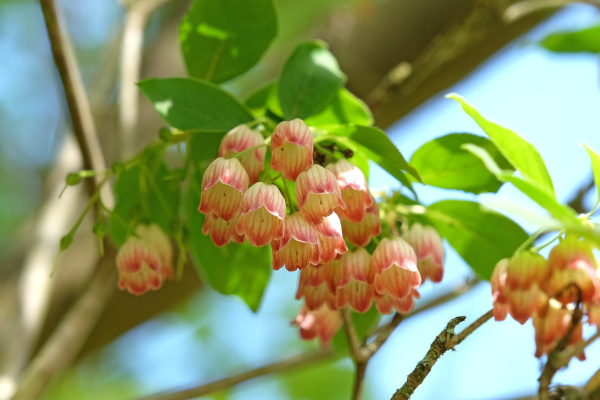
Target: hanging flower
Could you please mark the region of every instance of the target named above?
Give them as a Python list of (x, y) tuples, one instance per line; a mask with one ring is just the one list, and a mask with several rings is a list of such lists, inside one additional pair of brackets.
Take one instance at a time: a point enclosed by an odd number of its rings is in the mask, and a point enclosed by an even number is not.
[(313, 164), (313, 138), (312, 133), (306, 124), (300, 119), (293, 119), (295, 120), (281, 122), (275, 129), (272, 135), (270, 147), (272, 156), (271, 159), (271, 165), (274, 170), (282, 172), (283, 176), (288, 179), (295, 181), (300, 173), (305, 171)]
[(421, 275), (422, 280), (430, 279), (433, 282), (440, 282), (443, 277), (444, 269), (443, 265), (444, 251), (441, 238), (434, 228), (430, 226), (423, 226), (418, 223), (414, 223), (409, 229), (403, 236), (403, 237), (413, 248), (417, 256), (417, 267)]
[(418, 287), (421, 283), (421, 277), (417, 268), (417, 260), (415, 252), (409, 244), (401, 238), (396, 237), (391, 239), (383, 238), (373, 253), (373, 267), (375, 274), (374, 282), (375, 288), (378, 294), (383, 294), (388, 291), (392, 297), (403, 298), (410, 294), (412, 289)]
[(127, 290), (133, 294), (140, 295), (150, 290), (158, 290), (165, 280), (173, 278), (172, 255), (172, 247), (168, 238), (156, 224), (146, 226), (141, 225), (137, 228), (135, 236), (130, 236), (119, 250), (116, 256), (116, 262), (119, 275), (118, 287), (122, 290)]
[(299, 326), (302, 339), (307, 340), (311, 340), (317, 337), (321, 340), (321, 345), (325, 348), (329, 348), (330, 342), (342, 325), (342, 319), (339, 312), (330, 309), (327, 305), (323, 305), (318, 309), (311, 311), (304, 305), (299, 312), (292, 324)]
[(235, 228), (238, 221), (238, 217), (234, 217), (231, 221), (227, 221), (213, 214), (205, 215), (205, 221), (201, 232), (205, 235), (209, 234), (214, 244), (218, 247), (224, 246), (231, 241), (233, 241), (240, 244), (244, 242), (244, 236), (237, 233)]
[(257, 182), (248, 189), (244, 194), (242, 204), (242, 212), (237, 223), (237, 233), (241, 235), (245, 235), (249, 243), (255, 246), (264, 246), (268, 244), (272, 241), (282, 239), (284, 234), (284, 220), (286, 213), (286, 205), (285, 200), (278, 188), (274, 185), (267, 185), (261, 182)]
[[(228, 158), (236, 154), (251, 148), (262, 145), (264, 140), (261, 134), (257, 131), (251, 129), (246, 125), (239, 125), (227, 133), (222, 140), (219, 149), (219, 157)], [(263, 171), (266, 152), (266, 147), (259, 147), (240, 156), (239, 161), (248, 174), (250, 184), (257, 183), (259, 174)]]
[(322, 219), (324, 221), (314, 227), (319, 233), (321, 249), (321, 254), (320, 258), (322, 263), (328, 263), (334, 260), (339, 255), (346, 253), (348, 249), (343, 237), (341, 224), (338, 216), (334, 212), (330, 215)]
[[(379, 205), (373, 200), (371, 204), (367, 209), (361, 222), (353, 222), (345, 218), (341, 218), (342, 229), (345, 240), (354, 245), (359, 247), (363, 247), (368, 245), (372, 238), (378, 236), (381, 232), (381, 221), (379, 215)], [(339, 212), (338, 208), (335, 212)]]
[(354, 222), (362, 222), (366, 209), (370, 206), (373, 201), (367, 189), (366, 178), (360, 169), (345, 159), (341, 159), (335, 163), (327, 165), (327, 169), (333, 173), (337, 180), (341, 191), (341, 195), (346, 207), (345, 209), (335, 209), (340, 218), (344, 217), (348, 220)]
[(318, 265), (320, 258), (320, 250), (319, 235), (315, 228), (306, 221), (301, 214), (295, 213), (286, 215), (284, 223), (284, 238), (272, 241), (273, 259), (272, 263), (273, 269), (278, 270), (285, 265), (287, 270), (292, 271), (305, 268), (310, 265)]
[(217, 158), (207, 168), (203, 176), (201, 187), (202, 191), (201, 200), (199, 207), (199, 211), (205, 214), (209, 214), (213, 213), (224, 220), (229, 221), (240, 214), (242, 203), (243, 193), (247, 190), (249, 182), (248, 175), (237, 158), (226, 159), (222, 158)]
[(313, 165), (308, 171), (300, 173), (298, 177), (295, 188), (296, 199), (301, 213), (307, 221), (313, 224), (320, 224), (324, 217), (331, 215), (335, 207), (346, 208), (342, 199), (339, 186), (335, 177), (332, 173), (319, 165)]

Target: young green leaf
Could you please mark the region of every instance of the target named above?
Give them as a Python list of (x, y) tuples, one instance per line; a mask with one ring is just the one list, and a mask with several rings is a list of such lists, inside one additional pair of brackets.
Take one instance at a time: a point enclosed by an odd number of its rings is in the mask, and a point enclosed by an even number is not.
[(511, 165), (516, 169), (527, 179), (534, 182), (554, 197), (556, 197), (554, 191), (552, 181), (542, 158), (535, 148), (528, 142), (512, 131), (486, 119), (473, 107), (457, 94), (450, 94), (446, 96), (459, 102), (464, 111), (483, 129), (498, 149)]
[(140, 89), (152, 103), (157, 111), (165, 121), (174, 127), (181, 130), (228, 131), (236, 126), (253, 120), (252, 114), (230, 94), (219, 87), (215, 85), (201, 80), (189, 78), (173, 78), (159, 79), (155, 78), (142, 81), (138, 83)]
[(322, 42), (311, 42), (301, 44), (296, 48), (286, 62), (280, 75), (278, 95), (285, 119), (290, 120), (296, 118), (306, 119), (327, 104), (344, 84), (346, 80), (346, 76), (340, 69), (337, 61)]
[[(334, 129), (328, 132), (323, 138), (337, 142), (368, 159), (372, 160), (397, 179), (406, 186), (410, 188), (412, 186), (405, 174), (400, 171), (403, 170), (409, 173), (419, 181), (420, 177), (416, 170), (407, 162), (399, 150), (384, 132), (377, 128), (357, 125), (345, 125)], [(317, 135), (315, 142), (320, 141)]]
[(488, 170), (500, 180), (504, 182), (510, 182), (524, 194), (534, 201), (548, 212), (561, 223), (564, 229), (580, 229), (582, 226), (582, 221), (578, 219), (574, 211), (569, 207), (558, 202), (556, 198), (535, 182), (528, 181), (513, 175), (513, 171), (505, 171), (500, 168), (486, 150), (473, 144), (465, 144), (462, 147), (476, 156), (480, 158)]
[(437, 230), (480, 277), (489, 280), (496, 264), (500, 259), (512, 256), (514, 252), (528, 237), (527, 233), (517, 224), (503, 215), (487, 210), (483, 210), (479, 204), (475, 202), (456, 200), (445, 200), (433, 204), (427, 208), (426, 215), (433, 223)]
[(340, 125), (353, 123), (359, 125), (364, 125), (369, 126), (373, 124), (373, 117), (371, 112), (367, 105), (360, 99), (344, 88), (340, 88), (332, 100), (323, 110), (305, 120), (307, 125), (312, 126)]
[(497, 192), (503, 182), (499, 181), (483, 164), (479, 158), (462, 148), (462, 145), (470, 143), (485, 148), (495, 161), (504, 169), (512, 169), (511, 165), (502, 155), (490, 140), (486, 138), (466, 133), (453, 133), (438, 138), (424, 144), (413, 154), (410, 163), (418, 172), (425, 184), (448, 189), (456, 189), (477, 194), (487, 192)]
[(563, 32), (551, 34), (541, 41), (541, 45), (548, 50), (555, 52), (587, 52), (596, 54), (600, 53), (600, 25), (573, 32)]
[(196, 0), (183, 20), (180, 27), (179, 37), (185, 62), (190, 75), (199, 78), (218, 83), (223, 82), (242, 74), (257, 64), (277, 34), (277, 18), (273, 0)]
[(583, 144), (588, 153), (590, 157), (594, 180), (598, 193), (598, 197), (597, 201), (600, 202), (600, 156), (593, 150), (587, 146), (588, 145)]

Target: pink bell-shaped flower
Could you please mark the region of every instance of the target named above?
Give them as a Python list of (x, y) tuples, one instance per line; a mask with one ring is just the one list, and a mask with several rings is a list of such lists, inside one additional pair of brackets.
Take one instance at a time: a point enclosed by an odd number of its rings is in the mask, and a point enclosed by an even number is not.
[(405, 314), (411, 312), (414, 306), (415, 300), (416, 299), (420, 298), (420, 293), (416, 289), (412, 289), (410, 293), (406, 296), (402, 298), (393, 297), (387, 292), (382, 295), (375, 294), (374, 301), (379, 312), (383, 314), (391, 314), (394, 310), (400, 313)]
[(322, 219), (324, 221), (314, 227), (319, 233), (321, 248), (321, 254), (320, 258), (322, 263), (328, 263), (334, 260), (339, 255), (346, 253), (348, 249), (342, 234), (342, 229), (339, 217), (334, 213)]
[[(257, 131), (251, 129), (246, 125), (239, 125), (227, 133), (222, 140), (219, 149), (219, 157), (229, 158), (233, 155), (254, 147), (262, 145), (264, 140), (261, 134)], [(240, 156), (239, 160), (242, 165), (248, 174), (250, 184), (257, 183), (259, 174), (263, 171), (266, 152), (266, 147), (259, 147)]]
[[(379, 205), (373, 200), (371, 204), (367, 209), (361, 222), (353, 222), (345, 218), (341, 218), (342, 231), (345, 239), (350, 243), (356, 246), (361, 247), (368, 245), (372, 238), (378, 236), (381, 232), (381, 221), (379, 215)], [(336, 209), (336, 213), (341, 210)]]
[(360, 169), (345, 159), (341, 159), (335, 163), (327, 165), (327, 169), (333, 173), (337, 179), (341, 191), (341, 195), (346, 207), (345, 209), (335, 209), (340, 218), (344, 217), (350, 221), (355, 222), (362, 222), (366, 209), (370, 206), (373, 201), (367, 189), (367, 185), (365, 177)]
[(395, 237), (391, 239), (383, 238), (374, 252), (372, 261), (375, 274), (374, 283), (376, 292), (381, 295), (388, 291), (392, 297), (402, 298), (410, 294), (412, 289), (421, 285), (421, 277), (417, 268), (417, 260), (416, 255), (412, 247), (404, 240), (398, 237)]
[(205, 215), (205, 221), (201, 231), (205, 235), (209, 234), (214, 244), (218, 247), (224, 246), (232, 241), (240, 244), (244, 242), (244, 236), (237, 233), (235, 228), (238, 221), (238, 217), (234, 217), (231, 221), (227, 221), (213, 214)]
[(339, 312), (330, 309), (327, 305), (323, 305), (319, 309), (312, 311), (305, 306), (302, 307), (292, 324), (299, 326), (302, 339), (307, 340), (311, 340), (317, 337), (320, 339), (322, 347), (329, 348), (330, 342), (342, 325), (342, 319)]
[(505, 258), (500, 260), (496, 265), (493, 271), (490, 281), (491, 285), (494, 315), (496, 321), (501, 321), (505, 320), (509, 310), (509, 306), (505, 294), (505, 290), (507, 275), (507, 267), (510, 260)]
[(241, 235), (245, 235), (249, 243), (255, 246), (264, 246), (268, 244), (272, 241), (282, 239), (284, 235), (284, 220), (286, 213), (286, 205), (285, 200), (276, 185), (267, 185), (261, 182), (257, 182), (248, 189), (244, 194), (242, 204), (242, 212), (237, 223), (237, 233)]
[(581, 294), (581, 301), (586, 302), (592, 302), (600, 300), (600, 282), (597, 275), (598, 265), (596, 260), (592, 252), (593, 246), (588, 240), (580, 240), (575, 236), (571, 235), (567, 235), (560, 243), (551, 250), (548, 259), (548, 263), (550, 278), (547, 282), (547, 290), (550, 295), (558, 299), (565, 304), (576, 302)]
[(272, 155), (271, 160), (271, 165), (274, 170), (281, 172), (285, 178), (295, 181), (300, 173), (305, 171), (313, 164), (313, 138), (312, 133), (306, 124), (301, 119), (293, 119), (295, 120), (281, 122), (275, 129), (272, 135), (270, 147)]
[(336, 178), (332, 173), (319, 165), (314, 165), (307, 171), (302, 173), (298, 176), (295, 188), (296, 199), (301, 213), (307, 221), (313, 224), (320, 224), (325, 216), (329, 216), (336, 207), (345, 208), (345, 205), (342, 199), (339, 186)]
[(172, 255), (172, 247), (168, 238), (156, 224), (146, 226), (140, 225), (136, 231), (136, 236), (130, 236), (119, 250), (116, 256), (116, 262), (119, 275), (118, 287), (122, 290), (127, 290), (133, 294), (140, 295), (150, 290), (156, 290), (160, 288), (165, 280), (173, 278)]
[(430, 226), (423, 226), (418, 223), (414, 223), (409, 229), (403, 236), (403, 237), (413, 248), (417, 256), (417, 266), (423, 281), (429, 278), (433, 282), (440, 282), (443, 277), (444, 269), (443, 265), (444, 251), (441, 238), (435, 229)]
[(292, 271), (298, 269), (302, 269), (310, 265), (318, 265), (320, 258), (320, 248), (319, 235), (315, 228), (305, 220), (303, 216), (298, 213), (286, 215), (284, 223), (284, 234), (283, 238), (272, 242), (273, 257), (272, 263), (273, 269), (278, 270), (285, 265), (287, 270)]
[(508, 263), (506, 269), (506, 285), (504, 291), (504, 295), (509, 305), (509, 312), (514, 319), (520, 323), (523, 324), (532, 316), (540, 312), (546, 305), (548, 297), (541, 288), (548, 276), (548, 265), (545, 259), (539, 254), (529, 251), (524, 251), (512, 257)]
[(373, 284), (374, 278), (374, 273), (372, 265), (372, 256), (363, 248), (357, 248), (355, 251), (344, 254), (340, 259), (342, 265), (348, 278), (345, 283), (343, 280), (338, 281), (338, 287), (336, 292), (337, 298), (336, 304), (339, 309), (347, 305), (358, 312), (363, 313), (370, 309), (375, 293)]
[(205, 214), (213, 214), (225, 220), (229, 221), (240, 214), (242, 203), (243, 193), (247, 190), (249, 182), (248, 174), (239, 161), (235, 158), (227, 159), (221, 158), (217, 158), (207, 168), (203, 176), (201, 187), (202, 191), (201, 200), (199, 207), (199, 211)]

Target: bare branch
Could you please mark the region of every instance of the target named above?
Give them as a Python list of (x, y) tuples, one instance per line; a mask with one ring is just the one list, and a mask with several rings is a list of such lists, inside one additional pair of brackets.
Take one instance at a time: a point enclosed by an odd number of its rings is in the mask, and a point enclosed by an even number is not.
[(105, 242), (105, 255), (101, 258), (99, 267), (89, 287), (64, 318), (62, 322), (30, 365), (19, 382), (19, 386), (12, 400), (30, 400), (38, 399), (45, 388), (55, 376), (64, 370), (72, 361), (80, 350), (99, 317), (108, 298), (115, 288), (114, 249), (109, 241)]
[(452, 349), (459, 344), (477, 329), (486, 322), (493, 317), (493, 308), (480, 317), (470, 325), (446, 343), (448, 349)]
[(371, 358), (385, 343), (397, 327), (405, 318), (402, 314), (396, 313), (390, 322), (382, 327), (379, 331), (376, 337), (372, 342), (368, 344), (363, 347), (363, 352), (367, 358)]
[[(62, 17), (53, 0), (39, 0), (46, 25), (54, 60), (63, 84), (66, 99), (73, 125), (73, 129), (82, 155), (83, 169), (98, 170), (105, 170), (106, 168), (102, 152), (96, 132), (90, 107), (71, 46), (67, 36), (63, 34), (64, 22)], [(87, 180), (90, 196), (95, 190), (95, 180)]]
[(165, 392), (143, 397), (137, 400), (182, 400), (206, 395), (214, 392), (232, 387), (242, 382), (273, 373), (287, 371), (301, 366), (310, 364), (330, 358), (334, 354), (330, 351), (321, 350), (295, 356), (282, 361), (277, 362), (260, 367), (199, 386), (173, 392)]
[(450, 347), (447, 347), (448, 341), (454, 337), (454, 330), (457, 325), (467, 318), (463, 316), (458, 316), (449, 321), (447, 325), (434, 340), (424, 358), (419, 362), (415, 368), (409, 375), (404, 385), (394, 393), (391, 400), (406, 400), (410, 398), (417, 387), (421, 384), (437, 361)]

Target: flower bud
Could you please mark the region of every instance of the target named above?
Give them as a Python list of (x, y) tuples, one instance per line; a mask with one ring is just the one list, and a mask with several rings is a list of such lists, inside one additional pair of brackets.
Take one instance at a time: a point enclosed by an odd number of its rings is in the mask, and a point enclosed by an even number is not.
[(336, 212), (339, 214), (340, 218), (344, 217), (348, 220), (354, 222), (362, 222), (366, 209), (370, 206), (373, 201), (368, 191), (365, 176), (359, 168), (344, 159), (342, 159), (333, 164), (329, 164), (326, 168), (334, 174), (338, 181), (339, 186), (341, 190), (341, 196), (346, 206), (345, 210), (336, 208)]
[(319, 165), (314, 165), (308, 170), (298, 175), (295, 190), (296, 197), (300, 212), (309, 223), (314, 224), (320, 224), (324, 217), (331, 215), (336, 207), (345, 208), (345, 205), (342, 199), (339, 186), (335, 177), (332, 173)]
[(444, 271), (443, 267), (444, 251), (441, 238), (437, 232), (433, 227), (429, 226), (424, 227), (418, 223), (414, 223), (403, 237), (413, 248), (417, 256), (417, 266), (423, 281), (428, 278), (433, 282), (441, 282)]
[(274, 185), (266, 185), (261, 182), (257, 182), (248, 189), (244, 194), (242, 204), (242, 212), (237, 223), (237, 233), (240, 235), (245, 235), (249, 243), (255, 246), (264, 246), (268, 244), (272, 241), (282, 239), (284, 234), (284, 220), (286, 213), (286, 205), (285, 200), (278, 188)]
[(136, 232), (136, 236), (130, 236), (119, 250), (116, 257), (117, 268), (119, 275), (118, 287), (122, 290), (126, 289), (133, 294), (140, 295), (149, 290), (156, 290), (160, 288), (164, 280), (173, 278), (172, 255), (172, 247), (168, 238), (156, 224), (146, 226), (139, 226)]
[(298, 213), (286, 215), (284, 223), (284, 238), (272, 241), (273, 259), (272, 263), (273, 269), (279, 270), (284, 264), (287, 270), (292, 271), (305, 268), (311, 264), (318, 265), (320, 258), (320, 250), (319, 235), (315, 228), (311, 225)]
[(288, 179), (295, 181), (300, 173), (305, 171), (313, 164), (313, 138), (312, 133), (306, 124), (301, 119), (293, 119), (295, 120), (281, 122), (275, 129), (272, 135), (270, 147), (272, 155), (271, 160), (271, 165), (274, 170), (282, 172), (283, 176)]
[[(264, 140), (261, 134), (257, 131), (251, 129), (246, 125), (239, 125), (227, 133), (222, 140), (219, 149), (219, 157), (228, 158), (235, 154), (259, 145), (263, 144)], [(261, 147), (253, 150), (240, 156), (239, 161), (248, 174), (250, 184), (257, 183), (259, 174), (263, 171), (266, 152), (266, 147)]]
[(224, 220), (229, 221), (240, 214), (242, 203), (243, 193), (247, 190), (249, 181), (248, 175), (238, 160), (234, 158), (230, 159), (218, 158), (210, 164), (204, 173), (201, 186), (202, 191), (201, 200), (199, 207), (199, 211), (205, 214), (209, 214), (213, 213)]
[(376, 292), (381, 295), (388, 291), (392, 297), (402, 298), (411, 293), (411, 289), (416, 288), (421, 284), (421, 277), (418, 271), (416, 255), (411, 246), (403, 239), (396, 237), (391, 239), (383, 238), (375, 250), (372, 261), (375, 274), (374, 283)]

